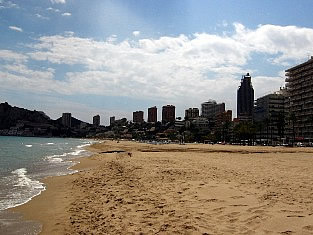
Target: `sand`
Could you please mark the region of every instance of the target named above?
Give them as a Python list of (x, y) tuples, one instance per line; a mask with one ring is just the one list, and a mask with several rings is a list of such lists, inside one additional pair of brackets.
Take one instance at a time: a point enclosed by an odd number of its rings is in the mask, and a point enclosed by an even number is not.
[[(123, 141), (119, 143), (108, 141), (93, 146), (89, 149), (95, 152), (93, 156), (81, 159), (81, 163), (75, 166), (80, 172), (73, 175), (48, 178), (45, 182), (48, 188), (39, 196), (27, 203), (12, 210), (24, 213), (24, 219), (38, 221), (43, 224), (42, 234), (210, 234), (313, 234), (313, 149), (307, 148), (263, 147), (234, 146), (190, 144), (186, 145), (152, 145)], [(114, 153), (113, 150), (123, 150), (127, 152)], [(131, 157), (126, 153), (132, 153)]]

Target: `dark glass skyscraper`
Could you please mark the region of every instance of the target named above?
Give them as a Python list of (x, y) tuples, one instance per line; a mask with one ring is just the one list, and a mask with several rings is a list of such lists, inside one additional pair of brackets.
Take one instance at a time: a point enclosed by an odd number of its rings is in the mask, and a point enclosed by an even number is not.
[(238, 89), (237, 94), (237, 117), (239, 120), (248, 121), (252, 120), (253, 109), (254, 103), (254, 90), (251, 81), (251, 77), (248, 72), (247, 75), (242, 76), (241, 83)]

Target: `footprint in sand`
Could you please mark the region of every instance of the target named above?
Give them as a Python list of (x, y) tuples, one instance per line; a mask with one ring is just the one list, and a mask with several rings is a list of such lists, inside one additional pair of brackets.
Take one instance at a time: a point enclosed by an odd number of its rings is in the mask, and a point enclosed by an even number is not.
[(301, 215), (289, 215), (286, 217), (293, 217), (302, 218), (306, 216)]
[(285, 231), (280, 233), (283, 234), (285, 234), (290, 235), (288, 234), (293, 234), (293, 232), (289, 230)]
[(308, 225), (306, 226), (305, 226), (302, 228), (309, 231), (313, 231), (313, 225)]
[(233, 196), (229, 198), (236, 199), (241, 199), (245, 197), (243, 196)]

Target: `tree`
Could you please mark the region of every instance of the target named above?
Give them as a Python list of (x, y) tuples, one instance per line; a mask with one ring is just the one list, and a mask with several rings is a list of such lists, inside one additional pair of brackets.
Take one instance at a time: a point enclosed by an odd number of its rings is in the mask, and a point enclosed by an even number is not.
[[(250, 122), (242, 122), (235, 126), (234, 130), (234, 134), (237, 140), (239, 140), (241, 143), (243, 139), (245, 141), (247, 140), (250, 146), (251, 145), (252, 145), (253, 140), (255, 136), (256, 130), (255, 126)], [(245, 142), (244, 143), (245, 145)]]
[(223, 123), (222, 127), (223, 141), (229, 141), (230, 137), (229, 139), (229, 131), (231, 124), (231, 122), (229, 121), (227, 121)]
[(259, 121), (254, 123), (255, 127), (259, 134), (259, 141), (261, 144), (262, 140), (262, 137), (264, 125), (263, 122)]

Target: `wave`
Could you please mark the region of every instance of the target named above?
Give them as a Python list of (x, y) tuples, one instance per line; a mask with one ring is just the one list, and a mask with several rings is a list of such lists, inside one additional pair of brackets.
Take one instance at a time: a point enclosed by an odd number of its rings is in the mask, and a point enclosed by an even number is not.
[(65, 161), (62, 159), (68, 155), (67, 153), (62, 153), (64, 154), (56, 155), (46, 156), (45, 159), (49, 161), (47, 162), (54, 163), (60, 163)]
[(81, 145), (77, 146), (77, 148), (81, 148), (80, 149), (91, 145), (91, 143), (89, 142), (87, 143), (85, 143)]
[[(94, 142), (83, 139), (76, 144), (69, 141), (58, 143), (59, 139), (55, 141), (51, 139), (52, 140), (30, 143), (22, 143), (21, 147), (26, 148), (24, 147), (30, 148), (27, 153), (24, 160), (19, 163), (15, 162), (19, 160), (13, 156), (10, 160), (15, 163), (15, 167), (5, 169), (0, 165), (0, 170), (4, 169), (4, 173), (0, 178), (0, 211), (3, 210), (21, 205), (26, 203), (46, 189), (44, 184), (39, 181), (48, 176), (72, 174), (78, 172), (70, 168), (77, 163), (77, 158), (81, 156), (87, 156), (92, 154), (83, 148), (90, 145)], [(22, 150), (17, 149), (17, 155), (26, 150), (20, 149)], [(34, 158), (26, 156), (31, 156), (34, 154)], [(41, 156), (36, 156), (41, 153)]]
[(45, 158), (49, 161), (47, 162), (54, 163), (59, 163), (63, 162), (63, 159), (59, 157), (58, 157), (49, 156)]
[(27, 171), (26, 168), (21, 168), (11, 172), (12, 174), (16, 174), (18, 178), (16, 184), (13, 185), (16, 187), (28, 187), (32, 189), (44, 189), (43, 183), (40, 182), (36, 180), (33, 180), (26, 175)]
[(84, 144), (80, 145), (77, 146), (75, 151), (69, 153), (69, 155), (76, 156), (82, 155), (83, 152), (89, 152), (86, 150), (82, 148), (84, 148), (91, 145), (93, 143), (90, 141), (86, 142)]
[(37, 180), (31, 179), (27, 174), (27, 168), (20, 168), (11, 172), (12, 175), (5, 177), (0, 181), (7, 186), (11, 188), (6, 196), (1, 202), (0, 206), (0, 210), (3, 210), (21, 205), (26, 203), (34, 197), (38, 195), (45, 190), (44, 184)]

